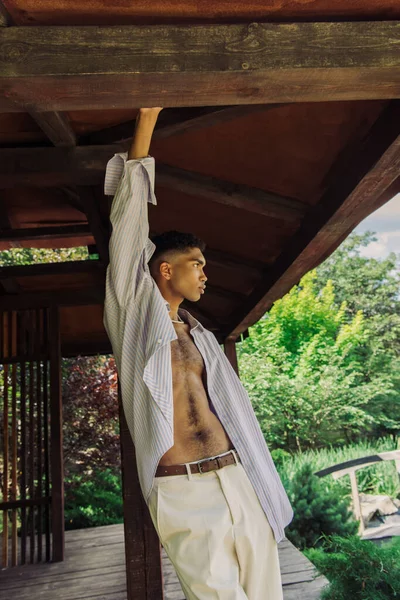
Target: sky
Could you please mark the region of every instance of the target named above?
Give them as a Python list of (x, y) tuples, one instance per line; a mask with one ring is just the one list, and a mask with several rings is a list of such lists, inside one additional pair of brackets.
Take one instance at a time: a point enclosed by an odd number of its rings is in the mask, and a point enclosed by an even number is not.
[(397, 194), (394, 198), (370, 215), (355, 228), (353, 232), (362, 233), (368, 230), (376, 232), (377, 242), (373, 242), (365, 248), (361, 249), (361, 255), (372, 258), (385, 258), (391, 251), (400, 254), (400, 194)]

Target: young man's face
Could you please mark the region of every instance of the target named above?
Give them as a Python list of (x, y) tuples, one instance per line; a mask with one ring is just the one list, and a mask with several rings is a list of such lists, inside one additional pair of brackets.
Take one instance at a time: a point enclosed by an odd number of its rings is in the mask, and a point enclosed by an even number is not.
[(204, 293), (205, 289), (205, 284), (207, 278), (204, 272), (204, 268), (206, 263), (204, 256), (199, 248), (193, 248), (184, 252), (178, 253), (171, 258), (170, 267), (170, 274), (169, 285), (170, 291), (174, 294), (179, 295), (188, 300), (194, 302), (198, 301)]

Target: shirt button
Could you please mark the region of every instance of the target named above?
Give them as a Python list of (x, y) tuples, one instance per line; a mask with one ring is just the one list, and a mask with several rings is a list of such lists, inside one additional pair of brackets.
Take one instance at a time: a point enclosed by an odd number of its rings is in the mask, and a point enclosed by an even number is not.
[(162, 341), (161, 337), (160, 339), (156, 340), (158, 341), (156, 342), (160, 344)]

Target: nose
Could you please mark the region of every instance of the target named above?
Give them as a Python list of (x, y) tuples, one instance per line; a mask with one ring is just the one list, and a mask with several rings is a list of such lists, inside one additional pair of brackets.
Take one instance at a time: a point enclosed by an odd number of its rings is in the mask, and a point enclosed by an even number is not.
[(201, 279), (205, 282), (209, 279), (207, 277), (204, 272), (205, 271), (202, 271), (202, 275)]

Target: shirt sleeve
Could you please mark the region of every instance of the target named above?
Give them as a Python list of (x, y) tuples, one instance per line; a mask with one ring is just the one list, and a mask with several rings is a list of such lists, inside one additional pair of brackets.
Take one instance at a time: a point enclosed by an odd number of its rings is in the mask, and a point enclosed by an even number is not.
[(155, 168), (154, 158), (150, 157), (139, 159), (127, 160), (127, 153), (121, 153), (116, 155), (108, 162), (105, 181), (105, 194), (115, 193), (111, 208), (110, 219), (112, 226), (112, 232), (109, 246), (110, 262), (108, 267), (109, 273), (108, 280), (113, 287), (119, 305), (126, 305), (136, 293), (140, 285), (142, 278), (146, 276), (148, 268), (147, 263), (155, 250), (155, 246), (148, 237), (149, 233), (148, 212), (147, 203), (157, 204), (154, 190)]

